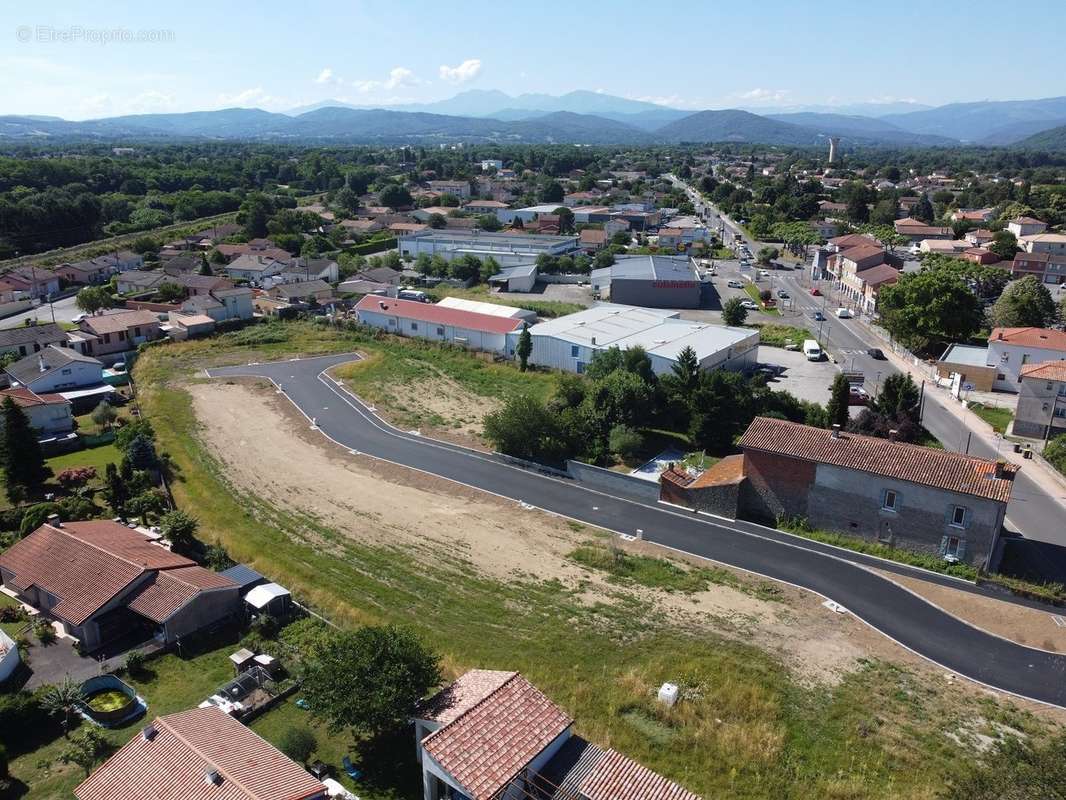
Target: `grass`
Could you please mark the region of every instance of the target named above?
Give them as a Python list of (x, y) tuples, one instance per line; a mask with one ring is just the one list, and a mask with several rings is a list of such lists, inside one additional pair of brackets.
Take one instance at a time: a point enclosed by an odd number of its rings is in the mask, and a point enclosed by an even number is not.
[[(0, 628), (13, 639), (17, 640), (19, 633), (28, 625), (26, 620), (18, 622), (6, 622), (0, 623)], [(9, 607), (17, 607), (21, 605), (20, 603), (2, 592), (0, 592), (0, 608)]]
[(683, 566), (677, 562), (661, 558), (629, 553), (617, 547), (604, 546), (596, 543), (589, 543), (576, 548), (567, 557), (588, 568), (606, 572), (614, 580), (672, 592), (691, 593), (706, 591), (713, 585), (728, 586), (744, 593), (766, 600), (776, 600), (780, 598), (780, 591), (776, 585), (765, 581), (751, 583), (741, 580), (732, 572), (723, 568)]
[(1008, 409), (995, 406), (987, 406), (982, 403), (976, 401), (972, 401), (967, 404), (968, 409), (972, 411), (975, 415), (988, 424), (998, 433), (1004, 433), (1010, 425), (1013, 419), (1013, 413)]
[[(182, 476), (173, 486), (179, 505), (195, 511), (204, 537), (223, 543), (236, 560), (248, 562), (342, 625), (388, 622), (409, 626), (442, 655), (449, 674), (472, 667), (520, 670), (577, 720), (578, 733), (610, 745), (706, 797), (759, 798), (930, 798), (972, 753), (947, 737), (960, 726), (982, 716), (1010, 717), (1014, 726), (1035, 738), (1043, 734), (1042, 722), (993, 699), (982, 699), (885, 663), (868, 662), (831, 685), (809, 685), (796, 680), (779, 658), (737, 639), (680, 627), (621, 582), (592, 601), (552, 577), (516, 572), (505, 581), (482, 576), (459, 551), (442, 553), (430, 566), (396, 546), (370, 546), (343, 536), (314, 518), (290, 511), (227, 484), (221, 467), (200, 443), (190, 397), (180, 385), (204, 358), (216, 363), (350, 349), (359, 342), (345, 334), (328, 334), (298, 323), (284, 340), (239, 343), (230, 335), (147, 351), (136, 368), (143, 406)], [(406, 766), (356, 791), (365, 800), (420, 797), (420, 789)], [(189, 670), (190, 687), (177, 686), (169, 706), (194, 704), (218, 681)], [(284, 705), (255, 724), (269, 738), (305, 716)], [(683, 700), (673, 709), (662, 709), (653, 694), (664, 680), (681, 684)], [(659, 566), (635, 571), (650, 581), (673, 572)], [(55, 785), (34, 786), (34, 797), (51, 797)], [(21, 776), (32, 770), (35, 755), (15, 765)], [(145, 687), (149, 703), (164, 695)], [(684, 585), (692, 577), (668, 577)], [(341, 749), (329, 749), (332, 764)]]
[(778, 316), (779, 312), (776, 306), (764, 306), (760, 296), (760, 290), (756, 284), (751, 282), (747, 282), (744, 287), (747, 294), (759, 307), (763, 313), (773, 316)]
[(784, 347), (788, 338), (800, 348), (805, 340), (813, 337), (806, 328), (797, 327), (772, 323), (762, 323), (749, 326), (758, 329), (760, 333), (760, 344), (775, 347)]
[(120, 464), (122, 457), (121, 453), (113, 443), (89, 449), (75, 451), (46, 459), (46, 464), (57, 474), (65, 469), (73, 467), (94, 467), (98, 475), (98, 479), (103, 477), (108, 463)]
[(490, 292), (486, 285), (478, 285), (470, 288), (438, 287), (427, 291), (428, 295), (436, 301), (448, 296), (463, 298), (513, 307), (523, 308), (534, 312), (539, 316), (545, 318), (551, 318), (563, 316), (584, 310), (585, 306), (580, 304), (561, 301), (510, 298), (498, 293)]

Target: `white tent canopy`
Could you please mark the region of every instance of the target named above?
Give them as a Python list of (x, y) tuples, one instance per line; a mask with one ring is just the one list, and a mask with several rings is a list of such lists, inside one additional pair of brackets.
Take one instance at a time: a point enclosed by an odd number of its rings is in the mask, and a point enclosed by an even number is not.
[(244, 597), (245, 601), (256, 609), (262, 609), (268, 606), (271, 602), (280, 597), (286, 597), (290, 595), (289, 591), (283, 587), (275, 583), (266, 583), (250, 590)]

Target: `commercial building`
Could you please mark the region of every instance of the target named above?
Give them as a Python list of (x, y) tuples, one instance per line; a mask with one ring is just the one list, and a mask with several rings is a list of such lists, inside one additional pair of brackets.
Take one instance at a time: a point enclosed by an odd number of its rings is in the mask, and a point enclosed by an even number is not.
[(456, 344), (472, 349), (492, 352), (507, 356), (512, 355), (516, 338), (508, 337), (522, 328), (524, 323), (521, 319), (468, 311), (432, 304), (366, 294), (355, 307), (358, 322), (396, 334)]
[(465, 298), (448, 296), (442, 299), (436, 304), (438, 308), (447, 308), (505, 318), (521, 320), (533, 324), (537, 319), (536, 312), (515, 306), (472, 300)]
[(1066, 434), (1066, 360), (1023, 366), (1020, 372), (1019, 394), (1012, 431), (1014, 435), (1037, 437), (1047, 439)]
[(529, 329), (533, 347), (529, 363), (582, 374), (595, 353), (614, 347), (624, 350), (638, 345), (646, 351), (657, 375), (672, 369), (682, 349), (692, 347), (702, 369), (742, 369), (755, 363), (759, 341), (758, 331), (681, 320), (676, 312), (612, 304), (601, 304), (573, 314), (539, 323)]
[(937, 376), (943, 379), (954, 379), (957, 375), (960, 385), (971, 385), (975, 391), (991, 391), (996, 379), (997, 371), (995, 367), (988, 364), (988, 348), (970, 345), (953, 344), (948, 346), (944, 353), (936, 364)]
[(816, 529), (837, 531), (895, 547), (900, 547), (994, 570), (1001, 556), (1000, 537), (1017, 465), (873, 437), (813, 427), (776, 419), (756, 417), (738, 443), (744, 454), (744, 484), (740, 490), (740, 515), (755, 519), (803, 518)]
[(997, 374), (992, 388), (999, 391), (1018, 392), (1021, 369), (1027, 365), (1066, 360), (1066, 332), (1050, 329), (1026, 327), (1022, 328), (993, 328), (988, 341), (988, 365), (996, 368)]
[(488, 282), (491, 286), (507, 292), (531, 292), (535, 286), (539, 273), (539, 269), (535, 263), (529, 263), (501, 268), (500, 272), (489, 277)]
[(493, 233), (476, 230), (459, 230), (430, 229), (399, 238), (398, 245), (401, 257), (416, 258), (423, 253), (431, 256), (440, 254), (447, 261), (469, 255), (483, 259), (491, 256), (502, 266), (515, 266), (535, 261), (538, 255), (560, 256), (578, 249), (578, 237), (513, 233)]
[(653, 308), (699, 308), (703, 288), (692, 260), (686, 256), (641, 255), (617, 257), (614, 264), (604, 268), (593, 270), (591, 274), (591, 285), (601, 298), (620, 304), (636, 305)]

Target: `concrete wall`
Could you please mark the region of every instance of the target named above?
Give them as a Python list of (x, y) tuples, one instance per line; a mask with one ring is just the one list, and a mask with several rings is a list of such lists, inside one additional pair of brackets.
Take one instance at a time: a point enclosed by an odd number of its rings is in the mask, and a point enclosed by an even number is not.
[(608, 492), (615, 492), (626, 495), (636, 496), (643, 500), (651, 502), (657, 502), (659, 495), (659, 483), (650, 481), (573, 460), (567, 460), (567, 472), (573, 478), (594, 488), (598, 488)]
[(963, 383), (972, 383), (976, 391), (991, 391), (996, 378), (996, 367), (981, 367), (970, 365), (947, 362), (937, 362), (936, 366), (938, 378), (950, 378), (951, 373), (956, 373), (962, 376)]
[(1048, 425), (1052, 427), (1051, 436), (1066, 433), (1066, 384), (1028, 376), (1021, 381), (1012, 431), (1015, 435), (1043, 438), (1048, 434)]

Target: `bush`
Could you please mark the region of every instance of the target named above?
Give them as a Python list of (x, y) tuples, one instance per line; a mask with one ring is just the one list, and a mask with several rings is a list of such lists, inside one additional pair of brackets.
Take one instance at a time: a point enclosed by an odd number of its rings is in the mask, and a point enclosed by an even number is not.
[(624, 460), (628, 460), (636, 455), (643, 444), (643, 438), (639, 432), (630, 427), (623, 425), (616, 425), (609, 431), (609, 450)]
[(302, 727), (286, 729), (279, 742), (279, 749), (292, 760), (301, 763), (306, 763), (317, 747), (317, 741), (314, 735), (309, 729)]
[(57, 637), (55, 630), (49, 622), (41, 620), (34, 625), (34, 633), (38, 640), (43, 644), (49, 644), (55, 641)]
[(1043, 452), (1043, 457), (1057, 470), (1061, 473), (1066, 474), (1066, 435), (1060, 435), (1048, 443)]
[(143, 672), (146, 660), (144, 653), (138, 650), (134, 650), (127, 654), (125, 662), (125, 668), (128, 674), (133, 675), (138, 675)]

